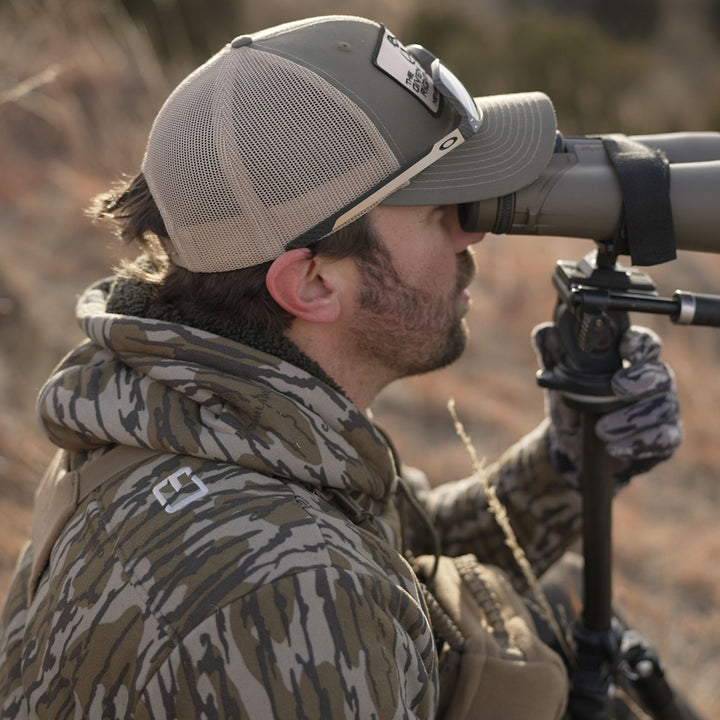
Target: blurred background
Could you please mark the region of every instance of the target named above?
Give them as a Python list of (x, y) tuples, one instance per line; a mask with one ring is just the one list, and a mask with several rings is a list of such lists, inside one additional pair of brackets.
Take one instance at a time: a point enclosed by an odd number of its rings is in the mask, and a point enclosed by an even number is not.
[[(0, 600), (4, 597), (17, 553), (28, 538), (32, 495), (52, 450), (35, 420), (35, 395), (52, 368), (80, 337), (72, 312), (76, 297), (91, 282), (110, 273), (122, 252), (105, 227), (94, 225), (84, 213), (92, 197), (123, 176), (137, 173), (151, 121), (169, 92), (183, 76), (236, 35), (312, 15), (348, 12), (382, 21), (406, 43), (419, 42), (444, 59), (476, 95), (542, 89), (554, 99), (560, 128), (566, 135), (617, 132), (627, 134), (720, 129), (720, 0), (444, 0), (303, 0), (0, 0), (0, 412)], [(720, 481), (720, 443), (718, 435), (720, 333), (714, 329), (677, 327), (664, 318), (633, 317), (659, 331), (665, 342), (664, 356), (676, 372), (687, 440), (673, 460), (634, 481), (615, 502), (615, 595), (634, 626), (658, 648), (672, 678), (709, 718), (720, 718)], [(480, 456), (491, 460), (543, 417), (543, 397), (534, 380), (536, 364), (529, 341), (531, 327), (550, 318), (555, 300), (550, 278), (557, 259), (578, 260), (593, 247), (589, 240), (488, 237), (479, 248), (470, 320), (472, 335), (468, 352), (454, 368), (392, 385), (378, 400), (374, 414), (394, 438), (405, 461), (426, 469), (434, 483), (471, 473), (470, 461), (454, 431), (447, 400), (455, 397), (459, 415)], [(678, 261), (649, 269), (663, 296), (679, 289), (720, 293), (720, 264), (717, 255), (681, 252)]]

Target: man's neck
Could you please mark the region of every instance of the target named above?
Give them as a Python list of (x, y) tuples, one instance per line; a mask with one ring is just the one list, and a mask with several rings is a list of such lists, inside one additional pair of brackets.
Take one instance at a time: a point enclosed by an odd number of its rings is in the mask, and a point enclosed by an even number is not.
[(286, 333), (286, 337), (306, 356), (321, 366), (326, 373), (343, 389), (343, 393), (365, 415), (381, 390), (397, 378), (390, 375), (386, 368), (371, 366), (367, 361), (353, 352), (352, 343), (345, 337), (337, 333), (327, 325), (305, 322), (296, 319)]

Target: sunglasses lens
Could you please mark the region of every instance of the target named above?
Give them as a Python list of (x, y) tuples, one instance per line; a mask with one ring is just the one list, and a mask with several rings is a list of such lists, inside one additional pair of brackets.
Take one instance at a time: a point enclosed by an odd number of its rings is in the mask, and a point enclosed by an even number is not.
[(470, 134), (477, 132), (481, 124), (481, 115), (471, 95), (460, 81), (437, 57), (431, 65), (433, 81), (446, 99), (454, 106), (470, 129)]

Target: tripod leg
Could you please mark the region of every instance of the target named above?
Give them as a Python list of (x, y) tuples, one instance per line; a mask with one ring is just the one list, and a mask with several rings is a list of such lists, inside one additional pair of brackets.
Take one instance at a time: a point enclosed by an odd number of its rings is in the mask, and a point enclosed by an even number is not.
[(583, 623), (588, 630), (595, 632), (610, 632), (612, 621), (612, 502), (614, 493), (612, 473), (612, 460), (608, 455), (603, 444), (596, 436), (594, 428), (597, 416), (587, 411), (583, 417), (583, 434), (585, 466), (582, 471), (584, 583), (585, 592), (583, 614)]
[(573, 720), (608, 720), (611, 716), (611, 688), (618, 656), (619, 637), (613, 627), (612, 592), (612, 510), (613, 488), (612, 462), (606, 452), (604, 445), (597, 439), (594, 428), (597, 416), (588, 410), (583, 415), (584, 466), (582, 470), (583, 512), (583, 547), (584, 563), (583, 570), (584, 602), (581, 621), (574, 626), (577, 664), (570, 676), (569, 712)]

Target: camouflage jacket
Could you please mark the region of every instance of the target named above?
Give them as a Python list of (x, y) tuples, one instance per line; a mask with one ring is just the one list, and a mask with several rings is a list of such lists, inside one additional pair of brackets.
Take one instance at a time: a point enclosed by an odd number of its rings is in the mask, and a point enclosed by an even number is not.
[[(475, 477), (431, 489), (414, 475), (415, 503), (403, 502), (396, 464), (384, 435), (340, 393), (289, 363), (220, 336), (181, 325), (106, 312), (107, 283), (89, 289), (77, 307), (88, 340), (65, 358), (40, 394), (39, 409), (51, 441), (66, 452), (62, 461), (74, 469), (117, 444), (148, 448), (156, 452), (109, 479), (86, 497), (66, 520), (35, 586), (29, 580), (33, 546), (22, 555), (0, 626), (0, 696), (3, 718), (345, 718), (434, 718), (438, 695), (437, 652), (421, 588), (402, 551), (422, 552), (426, 529), (412, 507), (422, 506), (434, 525), (446, 554), (474, 552), (481, 560), (507, 567), (521, 591), (523, 585)], [(579, 500), (550, 468), (541, 431), (525, 439), (489, 470), (531, 561), (540, 572), (560, 555), (578, 530)]]

